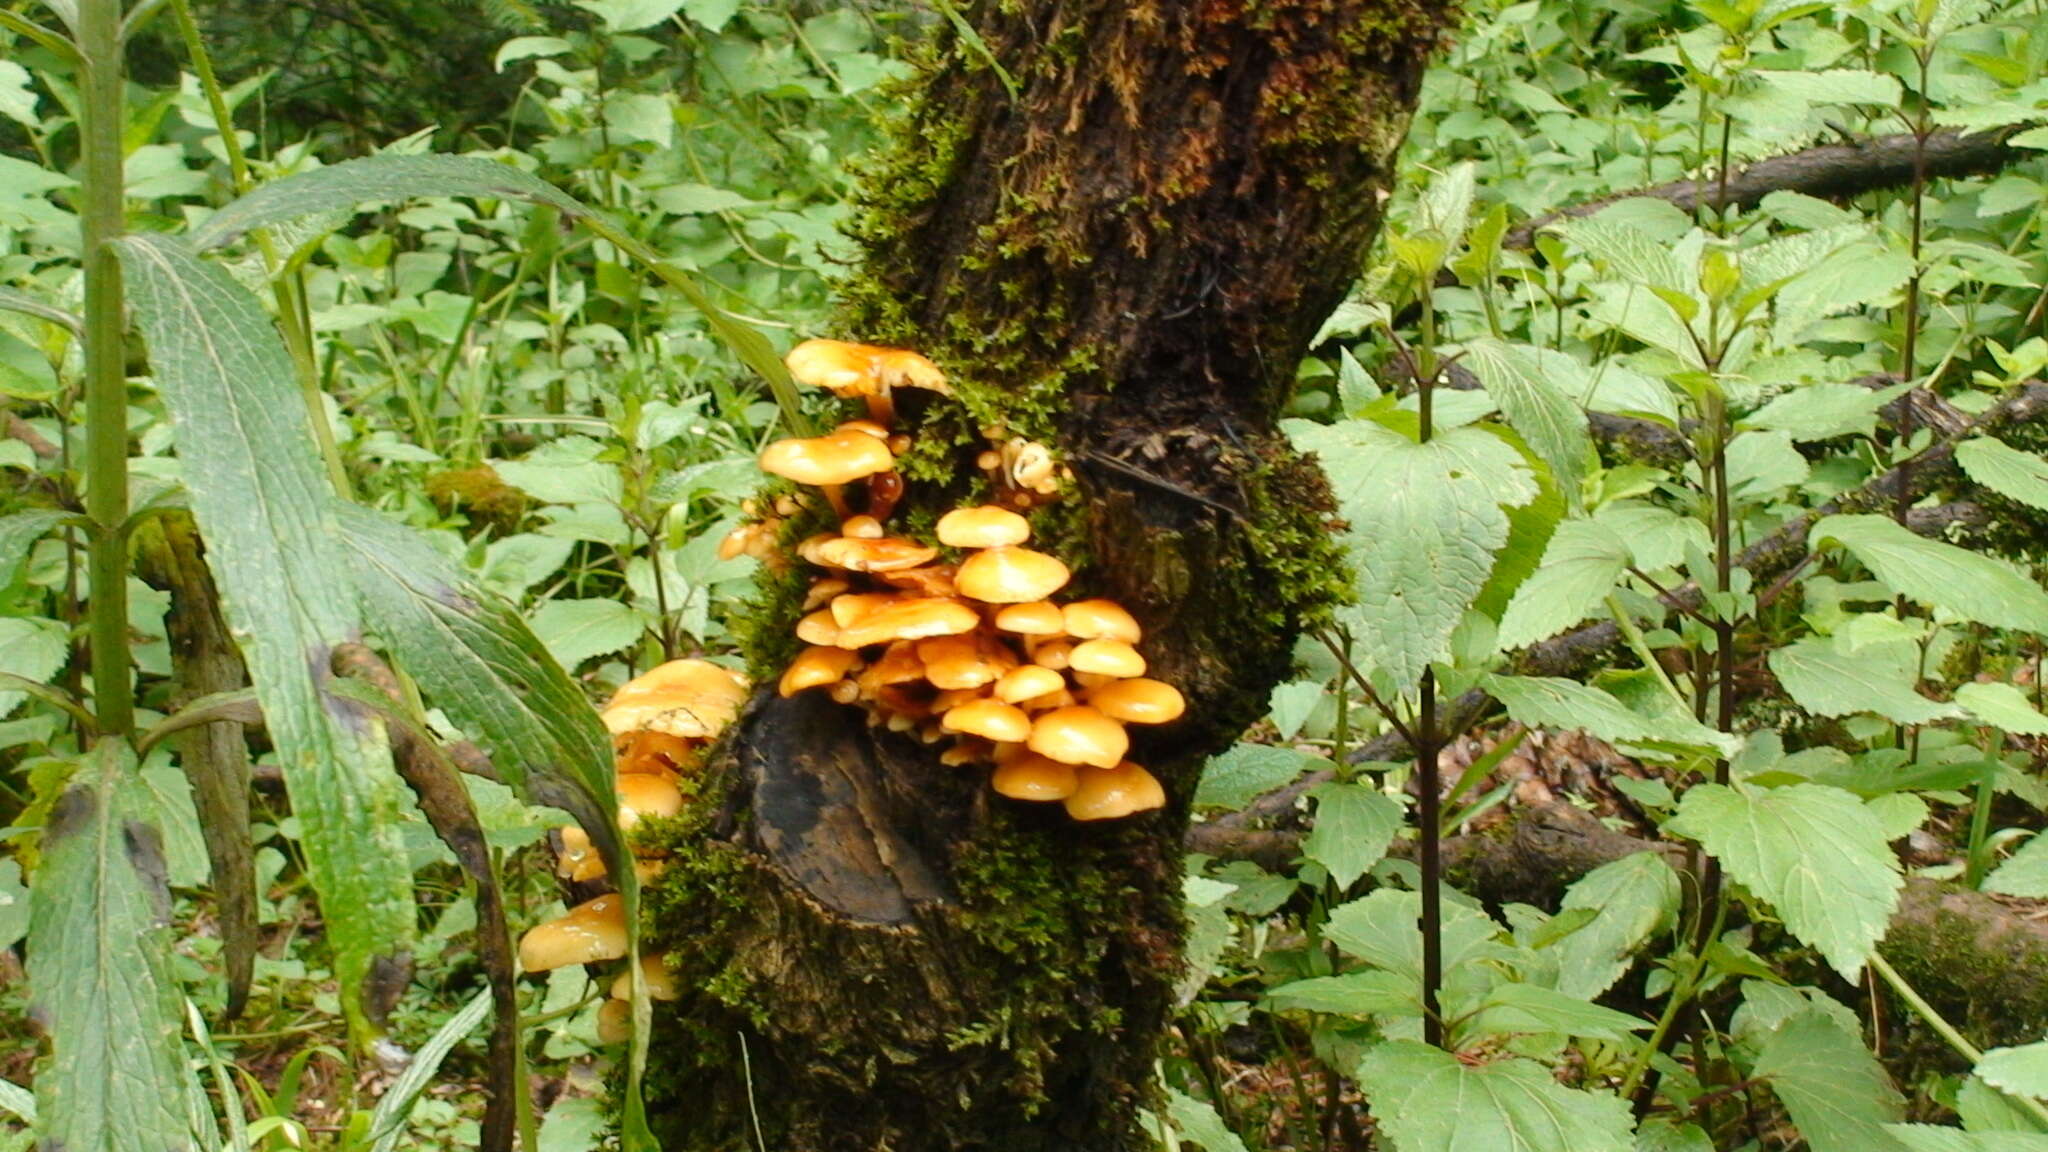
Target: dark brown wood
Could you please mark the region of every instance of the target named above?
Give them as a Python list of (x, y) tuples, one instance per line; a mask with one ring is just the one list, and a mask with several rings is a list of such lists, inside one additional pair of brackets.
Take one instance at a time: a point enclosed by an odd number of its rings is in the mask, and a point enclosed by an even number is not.
[[(1135, 736), (1133, 754), (1166, 784), (1166, 810), (1102, 825), (1075, 825), (1058, 806), (1016, 805), (987, 791), (984, 771), (939, 768), (925, 746), (871, 736), (856, 713), (813, 697), (758, 699), (705, 783), (694, 823), (656, 838), (669, 863), (650, 891), (651, 929), (686, 989), (682, 1004), (659, 1012), (650, 1090), (670, 1148), (1126, 1150), (1152, 1146), (1136, 1115), (1154, 1102), (1153, 1069), (1179, 963), (1181, 842), (1199, 763), (1261, 713), (1269, 687), (1288, 671), (1301, 622), (1343, 581), (1326, 536), (1330, 502), (1318, 470), (1292, 453), (1273, 427), (1310, 336), (1347, 289), (1374, 231), (1423, 68), (1450, 14), (1434, 1), (1012, 0), (972, 6), (979, 44), (942, 38), (894, 147), (869, 166), (856, 234), (866, 252), (838, 336), (923, 350), (950, 375), (953, 399), (899, 398), (914, 432), (903, 516), (916, 518), (978, 494), (972, 462), (986, 424), (1051, 445), (1075, 476), (1064, 498), (1035, 516), (1035, 543), (1076, 567), (1071, 595), (1112, 595), (1139, 616), (1152, 671), (1188, 696), (1188, 718)], [(759, 626), (787, 630), (794, 612), (783, 602)]]

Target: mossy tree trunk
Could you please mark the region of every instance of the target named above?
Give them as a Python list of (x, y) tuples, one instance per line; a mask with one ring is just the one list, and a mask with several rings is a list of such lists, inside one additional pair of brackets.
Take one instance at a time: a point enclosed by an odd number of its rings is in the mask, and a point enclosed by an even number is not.
[[(1168, 808), (1126, 821), (1078, 826), (1055, 805), (1023, 806), (991, 795), (983, 771), (940, 768), (927, 747), (870, 734), (858, 713), (812, 692), (786, 702), (763, 693), (709, 771), (697, 811), (664, 834), (671, 862), (650, 896), (651, 933), (672, 954), (687, 996), (657, 1013), (652, 1103), (673, 1149), (750, 1149), (758, 1136), (774, 1149), (1131, 1149), (1150, 1146), (1138, 1124), (1179, 977), (1181, 842), (1199, 764), (1259, 716), (1305, 622), (1344, 581), (1328, 539), (1329, 502), (1319, 471), (1290, 452), (1274, 427), (1312, 333), (1344, 294), (1374, 233), (1425, 63), (1449, 16), (1441, 0), (1000, 0), (968, 9), (980, 43), (942, 35), (895, 145), (864, 174), (863, 270), (849, 288), (843, 337), (920, 349), (950, 374), (954, 398), (901, 399), (916, 440), (903, 465), (911, 489), (897, 522), (914, 526), (977, 492), (973, 461), (986, 425), (1051, 445), (1075, 475), (1064, 498), (1036, 515), (1037, 543), (1076, 568), (1071, 594), (1113, 596), (1139, 616), (1153, 672), (1188, 696), (1188, 718), (1134, 735), (1133, 757), (1165, 781)], [(785, 636), (795, 615), (785, 596), (761, 632)]]

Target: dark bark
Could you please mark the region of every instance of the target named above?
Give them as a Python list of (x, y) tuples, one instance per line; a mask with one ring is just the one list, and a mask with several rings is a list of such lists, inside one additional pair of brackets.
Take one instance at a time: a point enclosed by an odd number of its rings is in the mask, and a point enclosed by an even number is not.
[[(970, 15), (987, 49), (942, 41), (895, 148), (868, 171), (861, 277), (847, 286), (847, 337), (921, 349), (950, 374), (955, 398), (904, 404), (919, 441), (906, 462), (908, 521), (973, 498), (978, 428), (991, 423), (1054, 447), (1076, 476), (1064, 498), (1035, 517), (1035, 544), (1076, 567), (1070, 594), (1115, 596), (1144, 623), (1150, 672), (1186, 693), (1189, 718), (1136, 736), (1132, 755), (1165, 782), (1167, 809), (1099, 826), (992, 796), (978, 770), (940, 769), (928, 748), (870, 735), (857, 713), (815, 698), (758, 700), (706, 780), (692, 833), (658, 837), (671, 860), (649, 897), (651, 930), (688, 990), (679, 1009), (658, 1014), (653, 1107), (675, 1149), (751, 1147), (756, 1137), (784, 1149), (1136, 1149), (1179, 959), (1180, 845), (1199, 762), (1249, 724), (1288, 665), (1299, 626), (1340, 581), (1326, 536), (1327, 494), (1315, 469), (1292, 454), (1273, 429), (1308, 338), (1345, 291), (1379, 222), (1379, 194), (1448, 10), (1428, 0), (1296, 0), (1280, 3), (1039, 0), (976, 6)], [(794, 617), (781, 602), (757, 626), (776, 636)]]
[[(1699, 207), (1749, 209), (1774, 191), (1792, 191), (1827, 199), (1846, 199), (1872, 191), (1909, 184), (1914, 180), (1916, 148), (1912, 132), (1819, 146), (1762, 160), (1731, 173), (1723, 196), (1718, 176), (1683, 180), (1607, 196), (1538, 216), (1510, 230), (1503, 243), (1509, 248), (1527, 248), (1541, 229), (1558, 221), (1590, 215), (1620, 199), (1642, 197), (1666, 200), (1689, 214)], [(1927, 178), (1967, 176), (1995, 172), (2031, 153), (2008, 143), (2009, 138), (2028, 125), (1986, 131), (1941, 130), (1928, 136), (1924, 156)]]

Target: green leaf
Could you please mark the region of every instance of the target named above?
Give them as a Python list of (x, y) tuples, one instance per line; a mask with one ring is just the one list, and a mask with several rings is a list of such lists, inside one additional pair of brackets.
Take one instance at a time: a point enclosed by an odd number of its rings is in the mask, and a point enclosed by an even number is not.
[(1577, 358), (1553, 350), (1492, 340), (1476, 340), (1465, 346), (1465, 362), (1498, 405), (1509, 424), (1550, 467), (1561, 490), (1575, 497), (1592, 450), (1583, 403), (1593, 390), (1592, 375)]
[(607, 32), (618, 33), (638, 31), (666, 21), (684, 7), (688, 0), (575, 0), (577, 6), (598, 15), (603, 21)]
[(1316, 787), (1310, 794), (1316, 801), (1314, 826), (1303, 844), (1303, 855), (1325, 867), (1339, 887), (1347, 887), (1383, 858), (1396, 832), (1403, 826), (1405, 811), (1399, 802), (1377, 789), (1363, 784), (1333, 782)]
[(1415, 683), (1429, 663), (1448, 659), (1451, 634), (1488, 579), (1496, 550), (1506, 542), (1509, 524), (1501, 505), (1522, 505), (1538, 493), (1518, 453), (1503, 441), (1479, 428), (1458, 428), (1421, 445), (1392, 430), (1365, 420), (1329, 426), (1290, 422), (1287, 429), (1297, 445), (1320, 455), (1350, 530), (1347, 539), (1355, 568), (1360, 644), (1373, 664), (1399, 683)]
[(17, 859), (0, 859), (0, 949), (9, 949), (25, 937), (28, 930), (30, 909), (30, 893), (22, 881), (21, 867)]
[[(66, 629), (56, 621), (30, 617), (0, 617), (0, 671), (40, 684), (47, 684), (64, 667), (69, 655)], [(26, 697), (20, 691), (0, 691), (0, 718), (11, 714)]]
[(1461, 1032), (1467, 1036), (1529, 1034), (1552, 1034), (1625, 1043), (1632, 1032), (1649, 1028), (1650, 1023), (1558, 990), (1527, 983), (1501, 983), (1487, 993), (1477, 1013), (1461, 1024)]
[(372, 1152), (395, 1152), (405, 1132), (405, 1123), (422, 1092), (429, 1087), (445, 1058), (491, 1012), (491, 993), (487, 991), (478, 994), (443, 1024), (414, 1055), (411, 1061), (380, 1097), (373, 1113), (367, 1138)]
[(194, 1087), (183, 1056), (181, 999), (171, 971), (170, 900), (157, 831), (136, 806), (134, 757), (124, 743), (106, 738), (87, 756), (51, 812), (42, 841), (42, 860), (31, 895), (28, 976), (32, 1010), (42, 1023), (51, 1051), (35, 1079), (41, 1147), (69, 1152), (156, 1152), (190, 1147), (194, 1136), (184, 1104)]
[(1636, 1152), (1715, 1152), (1711, 1139), (1704, 1130), (1691, 1123), (1679, 1125), (1664, 1117), (1653, 1117), (1643, 1122), (1637, 1133)]
[(1516, 592), (1501, 621), (1498, 643), (1504, 651), (1519, 648), (1545, 639), (1575, 625), (1593, 613), (1610, 593), (1630, 558), (1628, 544), (1605, 523), (1584, 519), (1564, 521), (1552, 536), (1539, 567)]
[(1988, 1086), (1979, 1077), (1967, 1076), (1956, 1094), (1954, 1108), (1965, 1130), (1974, 1133), (2007, 1132), (2041, 1133), (2041, 1122), (2025, 1109), (2019, 1099)]
[(2048, 837), (2038, 833), (2027, 841), (1986, 878), (1982, 886), (1985, 891), (2004, 895), (2027, 898), (2048, 898)]
[(1249, 1152), (1242, 1140), (1230, 1131), (1213, 1106), (1169, 1087), (1167, 1091), (1167, 1115), (1182, 1139), (1198, 1146), (1206, 1152)]
[[(1325, 926), (1325, 936), (1345, 952), (1404, 981), (1409, 1015), (1419, 1015), (1423, 940), (1419, 921), (1421, 906), (1419, 893), (1384, 887), (1333, 910)], [(1461, 984), (1476, 997), (1491, 980), (1483, 961), (1496, 958), (1507, 950), (1499, 942), (1500, 927), (1486, 914), (1467, 905), (1447, 902), (1443, 907), (1442, 960), (1448, 1002)]]
[(1957, 445), (1955, 452), (1957, 462), (1972, 480), (2002, 495), (2038, 509), (2048, 509), (2048, 463), (2039, 456), (2016, 448), (1990, 437), (1974, 437)]
[(1990, 626), (2048, 632), (2048, 593), (2004, 563), (1950, 544), (1920, 538), (1887, 516), (1865, 514), (1829, 516), (1816, 523), (1808, 536), (1813, 547), (1831, 539), (1841, 544), (1892, 591), (1965, 620)]
[(1909, 639), (1886, 640), (1851, 648), (1841, 635), (1825, 638), (1807, 638), (1769, 653), (1768, 663), (1784, 688), (1801, 707), (1818, 716), (1843, 716), (1870, 711), (1900, 724), (1924, 724), (1962, 714), (1957, 706), (1932, 700), (1916, 692), (1921, 654), (1918, 645)]
[(2013, 1094), (2048, 1099), (2048, 1040), (2022, 1046), (1997, 1048), (1985, 1051), (1974, 1069), (1975, 1074), (1991, 1086)]
[(1741, 745), (1735, 737), (1701, 725), (1689, 717), (1673, 713), (1653, 717), (1633, 711), (1602, 689), (1561, 678), (1489, 675), (1482, 682), (1482, 688), (1506, 706), (1511, 717), (1528, 727), (1581, 728), (1608, 742), (1715, 751), (1731, 756)]
[(70, 520), (70, 514), (54, 510), (31, 510), (0, 517), (0, 591), (10, 586), (20, 577), (35, 543)]
[(37, 1116), (34, 1096), (29, 1091), (10, 1081), (0, 1080), (0, 1110), (5, 1112), (26, 1123), (33, 1124)]
[(1810, 783), (1768, 790), (1700, 783), (1687, 791), (1666, 829), (1703, 844), (1738, 882), (1770, 903), (1792, 933), (1814, 948), (1847, 980), (1854, 982), (1891, 919), (1903, 881), (1881, 823), (1856, 796), (1840, 789)]
[(1958, 686), (1954, 701), (1980, 720), (2013, 734), (2030, 735), (2048, 735), (2048, 716), (2035, 709), (2025, 694), (2012, 684), (2003, 682), (1981, 683), (1972, 682)]
[(1632, 1120), (1627, 1104), (1610, 1094), (1572, 1090), (1559, 1084), (1547, 1068), (1531, 1060), (1513, 1058), (1471, 1068), (1451, 1053), (1413, 1041), (1393, 1040), (1375, 1047), (1363, 1060), (1356, 1075), (1394, 1152), (1630, 1152)]
[(640, 614), (630, 605), (611, 600), (553, 600), (542, 605), (531, 617), (532, 628), (554, 658), (565, 667), (574, 668), (586, 659), (619, 651), (637, 642), (644, 633), (646, 625)]
[(1210, 760), (1204, 769), (1194, 797), (1194, 805), (1201, 808), (1239, 809), (1257, 797), (1291, 782), (1319, 762), (1320, 758), (1283, 746), (1241, 743)]
[(303, 834), (302, 843), (344, 989), (343, 1006), (353, 1026), (364, 1024), (359, 996), (375, 958), (403, 952), (411, 936), (415, 907), (398, 817), (409, 806), (381, 727), (359, 707), (328, 696), (330, 652), (360, 635), (362, 623), (348, 578), (349, 556), (339, 541), (335, 500), (322, 470), (288, 354), (255, 299), (229, 276), (166, 235), (134, 235), (117, 244), (133, 304), (165, 402), (174, 418), (186, 485), (228, 621), (243, 651)]
[(1903, 1118), (1905, 1103), (1883, 1069), (1858, 1036), (1823, 1011), (1810, 1009), (1793, 1016), (1770, 1035), (1761, 1049), (1752, 1075), (1768, 1081), (1813, 1152), (1896, 1152), (1901, 1146), (1885, 1128)]
[(11, 288), (0, 287), (0, 310), (12, 311), (59, 325), (75, 336), (83, 337), (83, 322), (78, 316), (63, 309), (50, 305), (35, 297)]
[(1267, 996), (1276, 1008), (1306, 1010), (1356, 1017), (1409, 1015), (1418, 1011), (1417, 988), (1412, 979), (1391, 971), (1373, 970), (1293, 981), (1268, 989)]
[(1920, 1124), (1888, 1124), (1884, 1130), (1909, 1152), (2048, 1152), (2048, 1135), (2020, 1132), (1968, 1133), (1959, 1129)]
[(1878, 409), (1891, 398), (1886, 391), (1845, 383), (1823, 383), (1805, 385), (1777, 396), (1742, 421), (1744, 427), (1785, 433), (1795, 442), (1808, 442), (1848, 435), (1870, 436), (1874, 431)]
[(1561, 992), (1589, 1000), (1606, 992), (1628, 969), (1631, 955), (1652, 936), (1674, 925), (1682, 897), (1678, 876), (1663, 858), (1654, 852), (1640, 852), (1600, 866), (1568, 887), (1560, 910), (1589, 909), (1598, 912), (1594, 919), (1551, 946), (1558, 956), (1558, 987)]

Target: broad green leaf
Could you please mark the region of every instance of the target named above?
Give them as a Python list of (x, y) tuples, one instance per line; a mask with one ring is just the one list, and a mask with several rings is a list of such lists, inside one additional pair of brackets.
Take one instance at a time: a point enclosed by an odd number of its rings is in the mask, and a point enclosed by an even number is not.
[(603, 20), (607, 32), (617, 33), (638, 31), (663, 22), (685, 7), (687, 0), (576, 0), (576, 6), (596, 14)]
[(1959, 1129), (1921, 1124), (1887, 1124), (1883, 1130), (1908, 1152), (2048, 1152), (2048, 1135), (2020, 1132), (1969, 1133)]
[(1574, 1090), (1560, 1085), (1547, 1067), (1530, 1060), (1513, 1058), (1473, 1067), (1450, 1053), (1413, 1041), (1393, 1040), (1375, 1047), (1363, 1060), (1356, 1075), (1394, 1152), (1630, 1152), (1632, 1120), (1627, 1103), (1609, 1094)]
[(1482, 688), (1504, 704), (1512, 718), (1529, 727), (1579, 728), (1609, 742), (1708, 750), (1732, 756), (1740, 741), (1678, 714), (1650, 716), (1633, 711), (1602, 689), (1560, 678), (1492, 675), (1483, 679)]
[(20, 576), (35, 543), (71, 519), (70, 514), (54, 510), (31, 510), (0, 517), (0, 590), (6, 589)]
[(2041, 1122), (2023, 1108), (2019, 1099), (1991, 1087), (1975, 1076), (1966, 1076), (1956, 1094), (1954, 1108), (1965, 1130), (1975, 1133), (2010, 1132), (2040, 1133), (2043, 1129)]
[(1561, 991), (1527, 983), (1501, 983), (1487, 993), (1478, 1012), (1460, 1025), (1460, 1031), (1468, 1036), (1553, 1033), (1567, 1036), (1600, 1039), (1618, 1043), (1626, 1042), (1632, 1032), (1649, 1029), (1650, 1023)]
[(178, 987), (170, 969), (170, 900), (157, 831), (135, 803), (135, 758), (124, 743), (105, 738), (83, 762), (50, 813), (32, 895), (27, 968), (32, 1009), (50, 1040), (50, 1054), (35, 1077), (41, 1147), (69, 1152), (160, 1152), (191, 1147), (194, 1135), (184, 1105), (192, 1086), (182, 1047), (183, 1022)]
[(1920, 538), (1887, 516), (1864, 514), (1830, 516), (1816, 523), (1808, 537), (1813, 547), (1831, 539), (1841, 544), (1891, 590), (1964, 619), (1990, 626), (2048, 632), (2048, 592), (2001, 562), (1947, 543)]
[(1690, 278), (1682, 270), (1670, 247), (1626, 220), (1622, 213), (1629, 208), (1629, 201), (1621, 201), (1592, 216), (1566, 223), (1563, 228), (1566, 238), (1619, 279), (1638, 286), (1684, 292), (1691, 292)]
[(1974, 1069), (1975, 1074), (1992, 1087), (2018, 1095), (2048, 1099), (2048, 1040), (2021, 1046), (1996, 1048), (1985, 1051)]
[(512, 38), (500, 46), (494, 57), (493, 65), (496, 71), (503, 72), (508, 64), (524, 59), (556, 56), (570, 51), (573, 46), (568, 40), (552, 36), (523, 36)]
[(610, 739), (582, 691), (549, 655), (513, 605), (477, 587), (419, 533), (363, 508), (343, 508), (342, 529), (349, 544), (355, 582), (367, 620), (428, 697), (486, 752), (503, 779), (531, 801), (568, 810), (599, 842), (612, 875), (631, 875), (624, 851), (610, 836), (616, 809)]
[(1694, 1124), (1676, 1124), (1664, 1117), (1653, 1117), (1643, 1122), (1637, 1133), (1636, 1152), (1715, 1152), (1711, 1139), (1706, 1132)]
[(552, 656), (565, 667), (573, 668), (591, 657), (617, 652), (637, 642), (644, 633), (646, 625), (640, 614), (631, 605), (611, 600), (550, 600), (532, 614), (531, 627)]
[(2048, 835), (2037, 834), (2025, 841), (2016, 852), (1986, 877), (1982, 886), (1985, 891), (2004, 895), (2027, 898), (2048, 898)]
[(275, 330), (252, 296), (227, 274), (166, 235), (134, 235), (118, 243), (134, 307), (165, 402), (174, 419), (185, 481), (228, 622), (243, 651), (303, 834), (302, 841), (352, 1025), (363, 1024), (358, 996), (375, 958), (401, 953), (410, 939), (415, 909), (398, 816), (409, 806), (381, 727), (360, 709), (326, 694), (331, 650), (361, 634), (361, 623), (336, 520), (337, 502), (322, 470), (288, 356)]
[(2035, 709), (2024, 692), (2012, 684), (2003, 682), (1981, 683), (1972, 682), (1958, 686), (1954, 700), (1978, 719), (2010, 733), (2025, 735), (2048, 735), (2048, 716)]
[(1294, 981), (1270, 988), (1266, 996), (1276, 1007), (1299, 1009), (1358, 1017), (1412, 1014), (1418, 1010), (1416, 986), (1412, 979), (1392, 971), (1370, 970)]
[(1321, 759), (1285, 746), (1241, 743), (1210, 760), (1204, 768), (1193, 802), (1200, 808), (1239, 809), (1257, 797), (1291, 782), (1314, 766)]
[(1247, 1152), (1246, 1146), (1238, 1136), (1231, 1132), (1213, 1106), (1169, 1087), (1167, 1091), (1167, 1115), (1182, 1139), (1208, 1152)]
[(23, 882), (20, 863), (15, 858), (0, 859), (0, 949), (9, 949), (25, 937), (28, 929), (30, 909), (30, 894)]
[[(0, 310), (12, 311), (56, 324), (77, 336), (83, 336), (83, 322), (78, 316), (65, 310), (46, 303), (35, 297), (11, 288), (0, 287)], [(0, 67), (6, 67), (5, 62), (0, 62)]]
[(1818, 716), (1843, 716), (1869, 711), (1903, 725), (1924, 724), (1961, 715), (1957, 706), (1931, 700), (1915, 691), (1919, 677), (1920, 651), (1917, 643), (1904, 639), (1865, 644), (1853, 649), (1839, 636), (1804, 639), (1771, 652), (1767, 661), (1783, 687), (1801, 707)]
[[(1325, 936), (1342, 950), (1401, 980), (1406, 989), (1407, 1015), (1419, 1016), (1423, 942), (1420, 924), (1421, 900), (1417, 892), (1383, 888), (1333, 910), (1325, 926)], [(1483, 912), (1464, 904), (1448, 901), (1443, 904), (1442, 964), (1445, 975), (1444, 1002), (1448, 1010), (1477, 1000), (1494, 979), (1486, 962), (1511, 952), (1498, 938), (1502, 929)]]
[(1762, 1046), (1752, 1075), (1768, 1081), (1813, 1152), (1898, 1152), (1900, 1145), (1885, 1128), (1903, 1118), (1904, 1101), (1862, 1039), (1822, 1011), (1810, 1010), (1797, 1014), (1773, 1032)]
[(1500, 408), (1508, 423), (1551, 468), (1560, 489), (1575, 499), (1592, 448), (1583, 403), (1592, 390), (1592, 373), (1574, 357), (1557, 351), (1487, 339), (1468, 343), (1465, 362)]
[(1879, 408), (1890, 398), (1886, 392), (1846, 383), (1814, 383), (1781, 394), (1741, 421), (1746, 428), (1783, 432), (1795, 442), (1808, 442), (1848, 435), (1870, 436), (1873, 432)]
[[(0, 617), (0, 670), (40, 684), (49, 683), (64, 666), (69, 656), (65, 627), (56, 621), (29, 617)], [(0, 691), (0, 719), (11, 714), (26, 697), (20, 691)]]
[(1668, 930), (1675, 921), (1682, 896), (1677, 874), (1661, 856), (1651, 852), (1640, 852), (1598, 867), (1569, 886), (1560, 909), (1582, 908), (1597, 911), (1596, 918), (1551, 946), (1558, 956), (1558, 987), (1561, 992), (1589, 1000), (1602, 994), (1628, 970), (1631, 955), (1656, 933)]
[(1305, 857), (1322, 865), (1340, 887), (1347, 887), (1382, 858), (1403, 824), (1405, 813), (1401, 804), (1376, 788), (1361, 784), (1330, 782), (1311, 791), (1316, 803), (1314, 826), (1302, 845)]
[(2048, 460), (1988, 437), (1975, 437), (1956, 445), (1955, 456), (1958, 463), (1972, 480), (2002, 495), (2038, 509), (2048, 509)]
[(1804, 482), (1810, 474), (1810, 465), (1793, 445), (1791, 435), (1781, 431), (1751, 431), (1738, 433), (1729, 443), (1726, 456), (1731, 491), (1738, 499), (1755, 499)]
[(1814, 948), (1846, 979), (1855, 981), (1877, 941), (1883, 937), (1903, 882), (1881, 823), (1854, 794), (1814, 783), (1767, 790), (1700, 783), (1687, 791), (1667, 829), (1702, 844), (1739, 883), (1769, 902), (1792, 933)]
[(34, 1096), (26, 1089), (10, 1081), (0, 1080), (0, 1112), (5, 1112), (26, 1123), (33, 1124), (37, 1116)]
[(1569, 520), (1560, 525), (1551, 538), (1539, 568), (1520, 586), (1502, 618), (1498, 642), (1502, 650), (1512, 650), (1543, 640), (1579, 623), (1594, 612), (1611, 592), (1630, 557), (1628, 544), (1606, 524), (1595, 520)]
[(1347, 538), (1355, 568), (1360, 644), (1373, 664), (1401, 684), (1416, 682), (1429, 663), (1448, 658), (1450, 637), (1468, 607), (1486, 583), (1496, 552), (1508, 538), (1509, 521), (1501, 506), (1524, 504), (1538, 493), (1516, 451), (1484, 429), (1457, 428), (1423, 445), (1373, 422), (1351, 421), (1331, 427), (1291, 421), (1288, 429), (1298, 446), (1320, 455), (1350, 530)]

